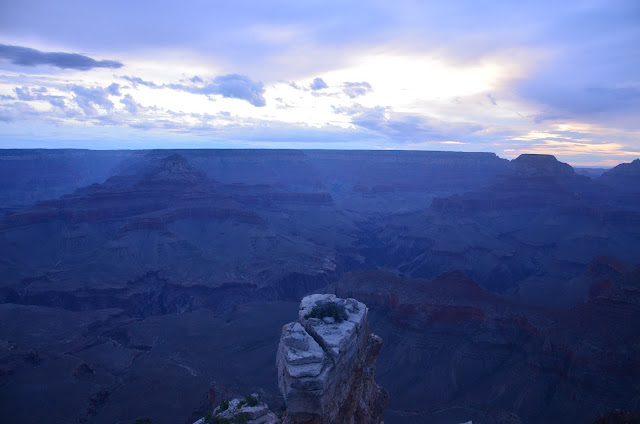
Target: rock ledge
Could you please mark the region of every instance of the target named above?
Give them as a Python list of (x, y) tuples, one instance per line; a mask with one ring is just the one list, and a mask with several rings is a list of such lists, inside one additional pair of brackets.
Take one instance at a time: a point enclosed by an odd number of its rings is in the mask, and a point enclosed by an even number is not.
[(375, 361), (382, 344), (382, 339), (370, 332), (367, 306), (354, 299), (342, 299), (330, 294), (315, 294), (303, 298), (300, 304), (298, 320), (283, 326), (277, 357), (279, 387), (285, 401), (287, 409), (283, 420), (284, 424), (344, 424), (376, 424), (381, 423), (388, 398), (387, 391), (374, 383)]

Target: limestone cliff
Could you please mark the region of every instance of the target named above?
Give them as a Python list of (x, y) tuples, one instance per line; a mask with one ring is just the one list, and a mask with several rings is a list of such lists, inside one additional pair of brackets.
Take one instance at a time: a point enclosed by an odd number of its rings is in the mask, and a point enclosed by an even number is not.
[(367, 307), (354, 299), (343, 299), (327, 294), (315, 294), (303, 298), (300, 304), (298, 320), (283, 326), (277, 357), (278, 379), (280, 388), (286, 404), (286, 411), (282, 424), (368, 424), (381, 423), (388, 398), (387, 391), (374, 383), (375, 361), (383, 341), (370, 332)]

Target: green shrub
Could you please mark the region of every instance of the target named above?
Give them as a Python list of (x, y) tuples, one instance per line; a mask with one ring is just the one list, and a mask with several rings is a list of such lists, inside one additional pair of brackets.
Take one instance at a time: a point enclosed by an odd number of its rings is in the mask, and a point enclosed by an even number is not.
[(224, 400), (220, 402), (219, 407), (219, 411), (222, 412), (227, 410), (229, 406), (229, 400)]
[(245, 424), (249, 422), (250, 420), (250, 416), (248, 413), (244, 412), (243, 413), (239, 413), (234, 416), (234, 424)]
[(343, 321), (348, 318), (348, 314), (345, 309), (344, 305), (336, 303), (331, 302), (315, 305), (312, 310), (309, 314), (305, 315), (305, 319), (314, 318), (322, 319), (326, 317), (332, 317), (337, 323), (341, 323)]
[(251, 395), (249, 395), (245, 397), (246, 402), (249, 407), (253, 407), (258, 405), (259, 402), (257, 398)]
[(237, 409), (239, 409), (243, 407), (247, 402), (244, 400), (243, 400), (239, 402), (237, 406)]
[(211, 414), (207, 414), (205, 417), (205, 423), (210, 424), (234, 424), (234, 420), (231, 420), (231, 419), (218, 416), (215, 416)]

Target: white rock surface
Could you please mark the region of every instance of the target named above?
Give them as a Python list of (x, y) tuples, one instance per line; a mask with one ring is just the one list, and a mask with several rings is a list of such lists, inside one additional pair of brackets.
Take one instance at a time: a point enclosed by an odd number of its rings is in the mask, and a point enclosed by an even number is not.
[[(228, 400), (228, 407), (223, 412), (219, 404), (212, 412), (213, 416), (232, 420), (239, 414), (246, 414), (249, 420), (246, 424), (280, 424), (281, 420), (271, 411), (265, 403), (259, 403), (254, 406), (249, 406), (245, 400), (247, 399), (236, 398)], [(204, 417), (203, 417), (192, 424), (206, 424)], [(251, 395), (258, 400), (259, 396), (255, 393)]]
[[(315, 294), (303, 298), (300, 304), (298, 321), (287, 324), (283, 328), (277, 358), (279, 386), (287, 406), (287, 411), (284, 423), (322, 422), (327, 424), (352, 422), (355, 415), (370, 416), (372, 420), (360, 422), (380, 423), (387, 400), (386, 391), (377, 386), (373, 380), (375, 359), (381, 345), (381, 339), (369, 332), (368, 309), (364, 304), (354, 299), (342, 299), (330, 294)], [(345, 317), (335, 319), (331, 317), (311, 317), (313, 309), (331, 303), (344, 307)]]

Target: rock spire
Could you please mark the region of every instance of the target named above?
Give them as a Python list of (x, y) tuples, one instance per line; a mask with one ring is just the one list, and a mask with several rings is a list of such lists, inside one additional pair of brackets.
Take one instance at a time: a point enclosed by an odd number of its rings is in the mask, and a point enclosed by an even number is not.
[(388, 398), (387, 391), (374, 383), (375, 361), (382, 344), (381, 338), (371, 333), (369, 327), (367, 306), (354, 299), (342, 299), (330, 294), (315, 294), (303, 298), (300, 304), (298, 320), (287, 324), (283, 328), (277, 355), (278, 381), (287, 409), (282, 424), (381, 424)]

